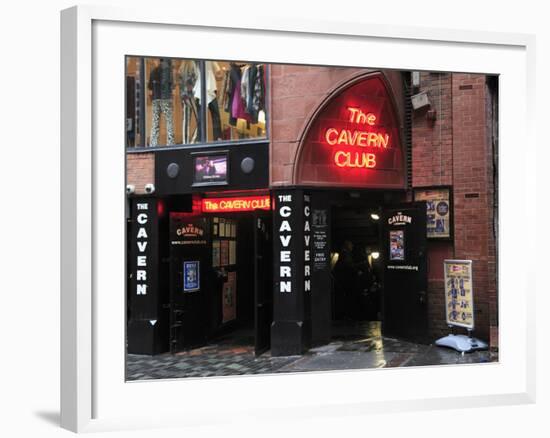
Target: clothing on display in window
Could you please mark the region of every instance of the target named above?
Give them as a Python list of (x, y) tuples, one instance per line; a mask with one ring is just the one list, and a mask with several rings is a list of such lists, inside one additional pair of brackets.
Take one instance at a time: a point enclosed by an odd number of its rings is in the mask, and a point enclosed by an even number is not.
[[(201, 130), (201, 120), (200, 116), (201, 108), (201, 82), (200, 69), (197, 61), (182, 61), (178, 74), (178, 78), (180, 90), (180, 95), (183, 111), (183, 144), (195, 142)], [(207, 61), (205, 65), (206, 89), (207, 104), (212, 120), (214, 140), (222, 139), (221, 128), (221, 123), (217, 98), (217, 87), (215, 75), (215, 71), (221, 70), (217, 62)], [(191, 133), (191, 122), (192, 118), (195, 122), (195, 130)]]
[[(194, 143), (200, 130), (199, 126), (200, 112), (198, 105), (200, 97), (200, 71), (196, 61), (189, 60), (182, 61), (178, 70), (178, 79), (180, 98), (182, 109), (182, 122), (183, 144)], [(192, 120), (195, 120), (195, 129), (191, 133)]]
[(152, 104), (152, 123), (150, 145), (154, 147), (158, 145), (160, 130), (160, 119), (162, 113), (165, 117), (167, 133), (167, 145), (175, 144), (173, 120), (172, 92), (174, 85), (172, 75), (172, 64), (170, 59), (161, 58), (159, 64), (152, 69), (149, 78), (148, 88), (151, 92)]
[(259, 112), (265, 108), (265, 86), (264, 69), (263, 65), (257, 64), (248, 64), (241, 66), (231, 62), (231, 68), (226, 74), (224, 82), (222, 102), (223, 108), (229, 115), (229, 122), (232, 126), (236, 126), (238, 119), (243, 119), (250, 123), (257, 123)]

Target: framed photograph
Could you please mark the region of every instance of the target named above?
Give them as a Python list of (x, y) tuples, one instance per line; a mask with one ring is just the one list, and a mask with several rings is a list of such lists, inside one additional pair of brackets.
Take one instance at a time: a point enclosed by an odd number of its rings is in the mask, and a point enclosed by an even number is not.
[[(281, 418), (306, 419), (356, 414), (533, 403), (534, 399), (534, 293), (530, 261), (516, 254), (532, 254), (534, 245), (517, 230), (517, 210), (525, 214), (525, 221), (536, 223), (536, 189), (528, 159), (536, 154), (531, 120), (534, 116), (534, 39), (528, 35), (393, 26), (362, 21), (330, 22), (270, 17), (250, 17), (237, 11), (223, 19), (177, 11), (76, 7), (62, 12), (61, 52), (62, 118), (61, 427), (80, 432), (172, 426), (209, 425), (215, 417), (221, 434), (225, 424), (252, 417), (274, 422)], [(452, 240), (427, 249), (438, 259), (472, 259), (473, 278), (485, 281), (485, 287), (476, 286), (476, 297), (489, 317), (476, 319), (476, 332), (489, 342), (490, 350), (461, 358), (448, 351), (433, 351), (429, 341), (418, 348), (448, 362), (427, 363), (399, 352), (388, 331), (375, 339), (384, 343), (383, 359), (373, 368), (375, 347), (370, 336), (333, 338), (339, 322), (352, 318), (356, 327), (379, 327), (383, 316), (374, 286), (367, 293), (344, 293), (334, 309), (340, 319), (327, 318), (326, 331), (311, 333), (347, 366), (339, 369), (307, 343), (307, 306), (293, 306), (296, 300), (314, 296), (331, 296), (332, 287), (353, 288), (344, 273), (361, 271), (362, 280), (373, 286), (383, 271), (378, 234), (382, 210), (414, 198), (412, 187), (428, 187), (449, 182), (455, 206), (435, 212), (441, 217), (453, 214)], [(243, 369), (231, 363), (227, 373), (170, 374), (177, 366), (157, 371), (146, 358), (160, 356), (176, 366), (190, 354), (189, 338), (203, 339), (201, 314), (187, 311), (199, 293), (163, 298), (162, 291), (179, 284), (183, 266), (185, 287), (216, 287), (215, 306), (226, 305), (225, 319), (242, 317), (232, 303), (249, 305), (247, 344), (240, 351), (255, 363), (281, 365)], [(165, 232), (176, 217), (186, 227), (198, 218), (208, 231), (215, 219), (200, 208), (202, 198), (224, 189), (243, 198), (269, 193), (274, 202), (269, 211), (235, 212), (236, 229), (218, 221), (220, 266), (235, 258), (225, 236), (239, 241), (239, 257), (248, 270), (228, 279), (223, 269), (209, 270), (219, 251), (206, 231), (199, 245), (167, 245)], [(310, 264), (311, 210), (327, 209), (326, 250), (341, 276), (336, 286), (327, 262), (312, 274)], [(428, 298), (444, 293), (443, 265), (432, 268), (428, 292)], [(404, 244), (416, 246), (425, 258), (425, 240), (394, 234), (395, 255), (400, 258)], [(129, 289), (142, 266), (157, 276), (151, 286)], [(149, 215), (132, 208), (147, 196), (155, 201)], [(463, 128), (453, 131), (451, 143), (441, 134), (450, 120)], [(144, 239), (150, 227), (157, 230), (159, 239)], [(360, 232), (346, 234), (350, 224), (360, 224)], [(443, 304), (437, 322), (446, 329)], [(446, 234), (447, 227), (436, 224), (433, 233)], [(182, 314), (193, 315), (193, 322), (181, 324)], [(472, 190), (477, 177), (484, 178), (480, 189)], [(466, 104), (479, 105), (470, 111), (461, 111)], [(159, 345), (173, 345), (172, 351), (162, 351)], [(170, 259), (173, 267), (155, 262)], [(147, 251), (154, 251), (160, 258), (149, 258)], [(414, 298), (422, 315), (422, 300)]]
[(453, 206), (452, 192), (450, 187), (434, 187), (424, 188), (414, 188), (414, 201), (425, 201), (427, 212), (427, 237), (430, 239), (442, 239), (451, 240), (453, 231), (453, 213), (452, 204)]

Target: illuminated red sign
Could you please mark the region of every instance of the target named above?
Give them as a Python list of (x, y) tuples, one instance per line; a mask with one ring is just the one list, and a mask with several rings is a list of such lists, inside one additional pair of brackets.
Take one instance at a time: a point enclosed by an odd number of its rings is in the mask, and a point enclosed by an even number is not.
[(235, 197), (217, 198), (206, 198), (202, 199), (202, 211), (206, 213), (240, 212), (251, 211), (259, 209), (264, 210), (269, 210), (271, 206), (270, 195), (263, 195), (261, 196)]
[(294, 179), (296, 183), (310, 185), (384, 188), (403, 188), (405, 183), (405, 163), (400, 140), (398, 116), (386, 81), (381, 73), (374, 73), (345, 88), (327, 101), (309, 126), (300, 150)]
[(341, 148), (344, 146), (352, 146), (366, 148), (388, 148), (390, 138), (388, 133), (382, 133), (372, 129), (376, 124), (377, 117), (371, 113), (365, 113), (361, 109), (348, 107), (347, 110), (349, 114), (349, 122), (354, 124), (367, 126), (370, 130), (352, 129), (341, 129), (330, 127), (325, 131), (325, 140), (328, 145), (335, 146), (335, 151), (333, 157), (333, 161), (338, 167), (357, 168), (375, 168), (377, 164), (376, 161), (376, 154), (372, 152), (355, 151)]

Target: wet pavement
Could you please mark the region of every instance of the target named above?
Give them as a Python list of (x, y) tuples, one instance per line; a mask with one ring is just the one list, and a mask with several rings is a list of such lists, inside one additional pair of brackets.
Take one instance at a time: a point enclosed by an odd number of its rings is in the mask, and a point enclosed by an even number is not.
[(175, 354), (166, 353), (154, 356), (127, 355), (127, 380), (137, 380), (258, 374), (357, 369), (435, 365), (483, 363), (498, 361), (498, 352), (478, 351), (462, 354), (450, 349), (433, 345), (419, 344), (382, 336), (379, 322), (367, 322), (353, 323), (340, 322), (333, 327), (333, 339), (329, 344), (311, 349), (303, 356), (272, 357), (269, 351), (255, 358), (253, 345), (254, 339), (251, 331), (240, 330), (220, 338), (206, 346)]

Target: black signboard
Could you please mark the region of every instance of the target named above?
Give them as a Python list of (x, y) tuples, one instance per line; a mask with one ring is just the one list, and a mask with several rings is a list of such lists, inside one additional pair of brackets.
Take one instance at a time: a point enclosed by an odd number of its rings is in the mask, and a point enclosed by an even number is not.
[(157, 309), (158, 293), (156, 279), (158, 267), (158, 256), (157, 252), (158, 244), (157, 230), (158, 226), (157, 205), (156, 199), (150, 198), (137, 198), (132, 201), (131, 214), (131, 224), (130, 247), (130, 271), (129, 294), (130, 316), (134, 320), (139, 319), (156, 320), (158, 316)]
[(328, 243), (327, 220), (327, 210), (323, 209), (314, 209), (312, 213), (313, 243), (312, 250), (313, 248), (313, 271), (319, 271), (325, 269), (328, 265), (329, 256)]

